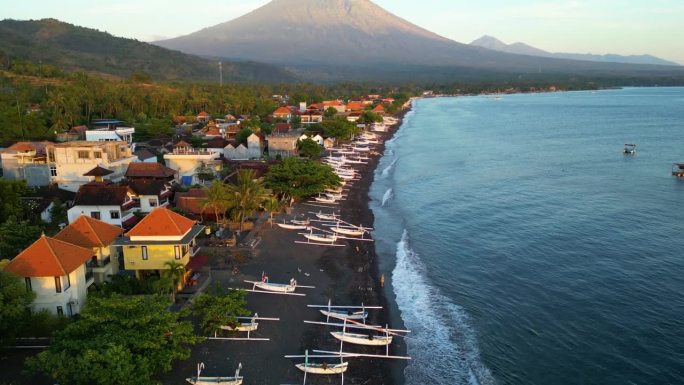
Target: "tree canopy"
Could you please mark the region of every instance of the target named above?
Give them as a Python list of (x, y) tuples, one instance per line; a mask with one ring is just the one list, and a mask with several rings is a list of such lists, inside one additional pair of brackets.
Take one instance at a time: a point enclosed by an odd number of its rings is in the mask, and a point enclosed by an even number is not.
[(333, 137), (342, 140), (351, 140), (353, 136), (359, 134), (359, 130), (354, 122), (350, 122), (343, 118), (334, 118), (336, 119), (326, 120), (322, 122), (323, 132), (326, 137)]
[(141, 385), (154, 384), (153, 376), (158, 373), (170, 371), (173, 361), (188, 359), (190, 352), (189, 346), (197, 343), (202, 339), (195, 336), (190, 322), (181, 320), (188, 312), (170, 312), (166, 310), (169, 302), (167, 297), (153, 296), (127, 296), (113, 295), (109, 297), (90, 297), (79, 318), (56, 335), (48, 349), (29, 359), (27, 363), (31, 371), (42, 373), (61, 383), (80, 385), (109, 385), (130, 384)]
[(27, 221), (17, 221), (15, 217), (11, 216), (4, 222), (0, 223), (0, 258), (12, 259), (27, 247), (37, 240), (40, 236), (42, 231), (41, 227), (31, 224)]
[(213, 333), (220, 329), (220, 326), (229, 326), (233, 327), (238, 324), (237, 317), (249, 316), (251, 313), (246, 308), (245, 292), (241, 290), (231, 290), (225, 291), (217, 286), (212, 291), (203, 294), (196, 298), (192, 308), (193, 312), (201, 317), (201, 327), (207, 333)]
[(10, 273), (0, 269), (0, 347), (4, 346), (16, 335), (28, 313), (27, 307), (29, 306), (35, 297), (35, 293), (27, 289), (23, 279)]
[(298, 141), (298, 148), (300, 156), (305, 157), (310, 159), (319, 157), (323, 151), (322, 147), (315, 141), (309, 138)]
[(285, 200), (294, 199), (299, 199), (317, 194), (324, 191), (326, 188), (339, 186), (341, 181), (330, 166), (321, 164), (313, 161), (294, 158), (285, 158), (282, 163), (272, 166), (267, 173), (265, 177), (265, 185)]

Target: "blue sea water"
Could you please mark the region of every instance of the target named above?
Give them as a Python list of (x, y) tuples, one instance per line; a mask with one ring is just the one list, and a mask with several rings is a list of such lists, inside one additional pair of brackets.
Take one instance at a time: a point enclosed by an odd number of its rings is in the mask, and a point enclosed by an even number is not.
[[(405, 370), (406, 384), (523, 384), (527, 385), (600, 384), (684, 384), (684, 181), (670, 176), (672, 162), (684, 162), (684, 88), (630, 88), (592, 92), (507, 95), (500, 99), (484, 96), (418, 100), (393, 139), (388, 143), (370, 191), (378, 255), (389, 282), (388, 294), (394, 296), (406, 327), (413, 330), (406, 342), (412, 359)], [(636, 156), (622, 155), (623, 143), (638, 143)]]

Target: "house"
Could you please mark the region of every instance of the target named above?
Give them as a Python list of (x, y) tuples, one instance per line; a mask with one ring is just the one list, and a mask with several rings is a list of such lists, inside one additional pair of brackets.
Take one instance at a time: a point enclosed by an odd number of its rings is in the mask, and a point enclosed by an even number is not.
[(198, 122), (202, 122), (204, 123), (208, 122), (211, 118), (211, 116), (206, 111), (202, 111), (197, 115), (196, 119)]
[(87, 263), (86, 268), (92, 268), (95, 283), (99, 284), (110, 280), (111, 276), (117, 274), (119, 270), (118, 250), (113, 244), (116, 239), (123, 233), (123, 229), (85, 215), (81, 215), (73, 222), (59, 232), (54, 238), (55, 239), (88, 249), (92, 251), (93, 255), (92, 259)]
[(348, 122), (357, 122), (363, 114), (365, 112), (361, 111), (356, 111), (348, 114), (346, 118)]
[(76, 141), (63, 143), (50, 143), (46, 146), (48, 169), (51, 183), (57, 183), (60, 188), (76, 192), (80, 186), (88, 182), (90, 178), (83, 175), (97, 165), (112, 171), (106, 178), (114, 182), (121, 181), (129, 164), (139, 159), (132, 153), (130, 145), (124, 141), (105, 141), (101, 142), (83, 141)]
[(287, 107), (281, 106), (274, 111), (272, 115), (273, 119), (281, 119), (289, 122), (290, 121), (292, 117), (292, 113), (291, 109)]
[(82, 125), (73, 127), (67, 132), (59, 133), (56, 136), (56, 142), (64, 142), (82, 140), (86, 140), (86, 131), (89, 129), (85, 126)]
[(323, 120), (323, 114), (319, 112), (317, 111), (319, 110), (311, 110), (311, 109), (303, 112), (299, 115), (302, 124), (312, 124), (321, 123)]
[(176, 171), (159, 163), (130, 163), (124, 176), (129, 180), (140, 179), (148, 179), (161, 180), (169, 182), (173, 181), (175, 179)]
[(223, 129), (212, 120), (208, 122), (207, 126), (203, 129), (203, 135), (205, 139), (219, 138), (223, 138), (225, 130)]
[(346, 112), (346, 105), (339, 100), (333, 100), (329, 101), (324, 101), (322, 102), (323, 106), (323, 110), (327, 110), (328, 108), (332, 108), (336, 109), (338, 113), (342, 113)]
[(136, 128), (128, 126), (125, 122), (118, 120), (98, 119), (92, 121), (91, 124), (92, 128), (85, 131), (85, 141), (124, 141), (130, 144), (133, 142), (133, 135)]
[(309, 139), (315, 142), (321, 146), (324, 146), (324, 140), (322, 136), (318, 134), (311, 136), (310, 137), (304, 134), (303, 134), (299, 137), (298, 141)]
[(381, 116), (385, 114), (385, 109), (383, 104), (378, 104), (373, 108), (372, 112), (377, 114), (381, 115)]
[(191, 145), (184, 141), (180, 141), (173, 146), (173, 151), (164, 155), (166, 166), (176, 171), (182, 185), (191, 185), (199, 182), (198, 174), (198, 170), (206, 167), (210, 167), (214, 164), (214, 160), (219, 157), (216, 153), (202, 149), (194, 149)]
[(285, 133), (274, 133), (266, 137), (269, 155), (274, 158), (279, 155), (282, 157), (291, 156), (295, 156), (298, 154), (297, 145), (301, 133), (299, 130), (295, 130)]
[(175, 181), (170, 182), (162, 180), (148, 179), (136, 179), (128, 181), (129, 193), (131, 197), (137, 203), (136, 207), (138, 212), (148, 213), (158, 207), (165, 207), (169, 205), (169, 199), (172, 194), (172, 189)]
[(224, 149), (228, 143), (223, 137), (214, 137), (206, 142), (206, 150), (215, 154), (217, 158), (221, 156), (225, 156), (225, 152)]
[(30, 309), (35, 312), (44, 310), (57, 315), (72, 316), (80, 312), (86, 301), (88, 287), (94, 283), (94, 276), (91, 268), (86, 265), (94, 256), (93, 250), (43, 235), (18, 255), (6, 266), (4, 270), (24, 278), (27, 289), (33, 291), (36, 295)]
[(360, 101), (350, 101), (346, 106), (346, 110), (351, 112), (358, 111), (363, 111), (365, 107), (364, 103)]
[(122, 186), (114, 185), (108, 182), (100, 183), (94, 182), (81, 186), (75, 196), (73, 206), (67, 212), (68, 222), (72, 223), (78, 219), (81, 215), (87, 215), (91, 217), (119, 227), (130, 227), (138, 220), (134, 214), (139, 208), (137, 202), (133, 200), (134, 193), (130, 192), (128, 186)]
[(17, 142), (0, 152), (0, 156), (3, 172), (3, 179), (10, 180), (25, 180), (29, 186), (35, 187), (49, 185), (52, 178), (50, 174), (50, 168), (47, 159), (47, 151), (46, 149), (50, 142)]
[(138, 162), (149, 163), (157, 163), (158, 160), (156, 155), (150, 151), (144, 148), (140, 149), (133, 152), (133, 155), (137, 156), (138, 160)]
[(323, 141), (323, 147), (326, 149), (334, 148), (336, 144), (336, 142), (335, 138), (334, 138), (328, 137), (330, 138), (325, 138)]
[(183, 265), (187, 266), (199, 250), (195, 239), (205, 227), (196, 222), (165, 208), (157, 208), (145, 217), (121, 238), (116, 241), (116, 245), (123, 248), (124, 269), (135, 272), (137, 278), (160, 275), (162, 270), (168, 270), (166, 263), (174, 261)]
[(248, 148), (244, 145), (233, 142), (228, 144), (224, 149), (224, 155), (226, 159), (233, 160), (245, 160), (249, 159), (249, 152)]

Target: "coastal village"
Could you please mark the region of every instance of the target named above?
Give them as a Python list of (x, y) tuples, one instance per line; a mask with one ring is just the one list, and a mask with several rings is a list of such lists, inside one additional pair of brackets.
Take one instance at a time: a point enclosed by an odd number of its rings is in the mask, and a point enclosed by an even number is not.
[[(409, 331), (389, 327), (390, 317), (381, 293), (386, 278), (379, 274), (372, 243), (372, 215), (365, 203), (375, 165), (386, 141), (412, 102), (375, 94), (352, 100), (331, 100), (310, 104), (289, 105), (287, 96), (272, 95), (277, 107), (269, 115), (256, 118), (271, 125), (270, 133), (247, 124), (256, 117), (200, 111), (194, 116), (174, 116), (173, 134), (155, 136), (144, 141), (136, 141), (136, 128), (118, 119), (96, 119), (86, 126), (75, 126), (57, 135), (55, 141), (19, 141), (0, 150), (3, 191), (16, 191), (15, 201), (33, 210), (21, 226), (42, 225), (40, 234), (19, 236), (27, 246), (0, 254), (3, 280), (19, 282), (26, 292), (24, 308), (16, 311), (17, 326), (5, 345), (25, 354), (9, 355), (15, 367), (22, 368), (23, 359), (44, 351), (29, 366), (44, 369), (32, 372), (33, 380), (43, 380), (50, 360), (69, 353), (69, 330), (79, 324), (97, 328), (124, 321), (103, 315), (123, 310), (106, 301), (138, 301), (137, 306), (168, 313), (165, 320), (187, 328), (182, 331), (167, 330), (151, 339), (174, 340), (176, 354), (146, 373), (166, 383), (243, 383), (264, 383), (259, 368), (266, 360), (273, 363), (272, 373), (287, 376), (281, 381), (318, 383), (332, 374), (351, 384), (391, 360), (406, 360), (402, 337)], [(132, 339), (162, 325), (129, 325), (132, 329), (119, 331)], [(62, 373), (52, 379), (64, 383), (86, 383)], [(0, 381), (20, 381), (22, 373), (9, 371)], [(276, 348), (264, 348), (261, 344), (280, 339)], [(5, 206), (14, 198), (3, 196)], [(137, 317), (131, 307), (127, 316)]]

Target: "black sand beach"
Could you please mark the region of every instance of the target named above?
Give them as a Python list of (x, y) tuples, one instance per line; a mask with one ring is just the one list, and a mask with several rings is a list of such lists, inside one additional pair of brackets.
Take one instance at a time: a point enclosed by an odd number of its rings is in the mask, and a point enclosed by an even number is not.
[[(329, 298), (334, 304), (351, 305), (381, 305), (383, 310), (371, 310), (367, 321), (371, 324), (382, 325), (389, 323), (391, 327), (400, 328), (398, 314), (391, 314), (397, 307), (387, 301), (381, 284), (374, 242), (344, 241), (347, 247), (326, 247), (294, 243), (303, 238), (294, 230), (285, 230), (265, 223), (265, 214), (254, 231), (253, 237), (261, 239), (255, 247), (245, 249), (249, 256), (244, 264), (239, 265), (239, 274), (233, 274), (230, 267), (218, 263), (217, 258), (212, 258), (212, 276), (214, 282), (220, 282), (224, 288), (250, 288), (243, 280), (259, 280), (263, 270), (269, 277), (271, 282), (286, 283), (293, 277), (302, 285), (316, 286), (316, 289), (297, 289), (307, 297), (247, 293), (248, 308), (263, 317), (280, 317), (278, 322), (262, 321), (251, 337), (270, 338), (270, 341), (232, 341), (208, 340), (194, 348), (190, 360), (174, 365), (173, 371), (158, 378), (165, 384), (183, 384), (188, 376), (194, 375), (197, 363), (205, 362), (204, 376), (226, 376), (232, 375), (241, 361), (246, 384), (301, 384), (304, 374), (293, 365), (303, 360), (283, 358), (289, 354), (303, 354), (305, 349), (339, 350), (339, 342), (330, 335), (331, 327), (305, 324), (303, 320), (324, 321), (324, 317), (315, 309), (307, 308), (307, 304), (327, 304)], [(381, 143), (376, 150), (377, 154), (361, 170), (361, 178), (348, 189), (347, 198), (339, 204), (326, 209), (301, 203), (292, 208), (291, 213), (277, 216), (273, 221), (280, 221), (312, 212), (339, 212), (344, 221), (369, 227), (373, 226), (373, 215), (368, 205), (368, 192), (378, 160), (385, 147)], [(349, 368), (345, 375), (345, 384), (403, 384), (404, 361), (364, 358), (351, 358)], [(340, 376), (322, 376), (308, 375), (307, 384), (336, 384), (341, 382)], [(362, 347), (346, 344), (343, 350), (373, 354), (385, 354), (382, 347)], [(390, 348), (390, 354), (404, 355), (406, 350), (404, 339), (395, 338)], [(400, 125), (400, 121), (386, 132), (377, 135), (387, 141)]]

